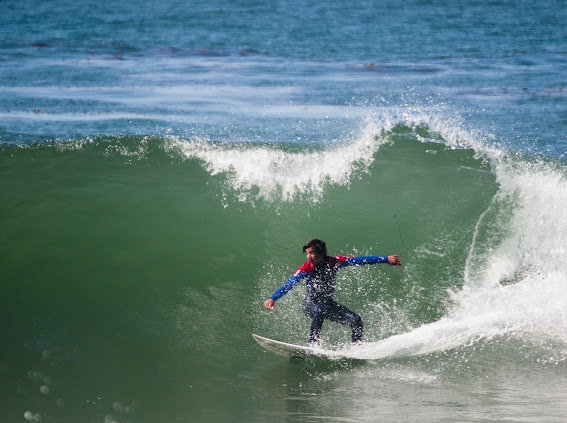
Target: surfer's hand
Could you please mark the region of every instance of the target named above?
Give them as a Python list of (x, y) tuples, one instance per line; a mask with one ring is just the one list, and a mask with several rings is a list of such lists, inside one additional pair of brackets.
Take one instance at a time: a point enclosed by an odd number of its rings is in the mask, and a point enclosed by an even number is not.
[(392, 266), (401, 266), (401, 264), (400, 259), (398, 255), (390, 255), (392, 256), (388, 256), (388, 264)]
[(267, 309), (274, 309), (274, 300), (270, 298), (265, 301), (264, 302), (264, 307)]

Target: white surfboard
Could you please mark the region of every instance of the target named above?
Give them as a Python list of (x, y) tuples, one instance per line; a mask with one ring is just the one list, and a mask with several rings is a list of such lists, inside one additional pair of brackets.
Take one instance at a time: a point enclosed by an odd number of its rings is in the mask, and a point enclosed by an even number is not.
[(329, 357), (332, 355), (332, 351), (325, 350), (318, 348), (311, 347), (292, 344), (274, 340), (254, 334), (252, 334), (255, 340), (263, 347), (267, 350), (279, 355), (292, 358), (305, 358), (310, 356)]

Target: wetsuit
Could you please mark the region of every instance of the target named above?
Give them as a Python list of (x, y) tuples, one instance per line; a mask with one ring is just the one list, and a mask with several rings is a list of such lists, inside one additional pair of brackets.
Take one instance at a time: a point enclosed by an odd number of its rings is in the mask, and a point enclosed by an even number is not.
[(301, 280), (305, 280), (307, 291), (303, 304), (303, 312), (312, 319), (310, 331), (310, 342), (317, 342), (324, 320), (326, 319), (348, 326), (352, 329), (352, 341), (357, 342), (362, 339), (363, 331), (362, 319), (358, 315), (347, 308), (337, 303), (333, 298), (335, 289), (337, 271), (348, 266), (384, 263), (388, 262), (388, 256), (347, 257), (343, 256), (328, 257), (315, 267), (308, 260), (270, 297), (275, 301), (287, 293)]

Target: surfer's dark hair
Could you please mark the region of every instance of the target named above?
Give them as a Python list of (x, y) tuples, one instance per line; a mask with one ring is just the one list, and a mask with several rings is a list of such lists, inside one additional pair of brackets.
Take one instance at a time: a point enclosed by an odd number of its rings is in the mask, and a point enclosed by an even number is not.
[(326, 243), (318, 239), (313, 239), (309, 241), (303, 246), (303, 252), (305, 253), (308, 248), (312, 248), (319, 254), (324, 256), (325, 258), (327, 255)]

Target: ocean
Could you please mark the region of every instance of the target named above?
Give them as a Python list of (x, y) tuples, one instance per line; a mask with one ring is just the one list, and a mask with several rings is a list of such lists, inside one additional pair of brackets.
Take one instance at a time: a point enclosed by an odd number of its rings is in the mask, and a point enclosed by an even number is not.
[[(447, 0), (372, 1), (142, 0), (72, 1), (2, 0), (0, 18), (0, 421), (5, 422), (115, 423), (184, 422), (562, 422), (567, 420), (567, 14), (565, 1)], [(321, 335), (323, 346), (342, 358), (287, 359), (261, 349), (250, 334), (306, 345), (310, 323), (300, 308), (306, 288), (298, 285), (268, 311), (262, 304), (305, 260), (301, 246), (311, 238), (324, 239), (331, 255), (400, 255), (403, 267), (361, 266), (339, 272), (336, 299), (361, 315), (365, 327), (364, 344), (352, 348), (345, 327), (326, 321)]]

